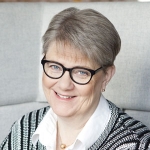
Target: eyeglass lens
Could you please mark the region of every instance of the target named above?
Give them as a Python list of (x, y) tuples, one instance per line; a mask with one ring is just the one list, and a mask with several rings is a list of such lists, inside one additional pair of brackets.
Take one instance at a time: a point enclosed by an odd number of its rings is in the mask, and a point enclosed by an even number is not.
[[(81, 68), (74, 68), (69, 71), (70, 73), (71, 78), (76, 82), (80, 84), (83, 84), (89, 82), (89, 81), (91, 78), (91, 74), (88, 70)], [(44, 66), (45, 71), (48, 76), (55, 79), (58, 78), (59, 78), (64, 74), (64, 70), (62, 66), (58, 64), (51, 62), (46, 62)]]

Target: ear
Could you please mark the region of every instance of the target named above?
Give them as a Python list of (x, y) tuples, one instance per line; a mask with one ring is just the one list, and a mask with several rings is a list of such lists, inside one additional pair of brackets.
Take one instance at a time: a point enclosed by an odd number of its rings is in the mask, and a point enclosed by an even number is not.
[(107, 85), (115, 73), (115, 66), (114, 65), (109, 67), (108, 67), (105, 72), (105, 78), (103, 82), (102, 88), (102, 92), (104, 92), (106, 88)]

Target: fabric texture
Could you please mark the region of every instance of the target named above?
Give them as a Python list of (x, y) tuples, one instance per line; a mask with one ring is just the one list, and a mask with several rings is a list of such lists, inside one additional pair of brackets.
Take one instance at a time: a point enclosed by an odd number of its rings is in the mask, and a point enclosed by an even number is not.
[(17, 120), (21, 117), (28, 112), (30, 112), (34, 110), (35, 110), (48, 106), (48, 103), (44, 103), (30, 102), (31, 103), (27, 103), (15, 105), (11, 105), (0, 107), (0, 144), (5, 137), (6, 137), (9, 132), (11, 125)]
[[(104, 131), (101, 135), (95, 142), (92, 146), (87, 149), (89, 150), (139, 150), (150, 150), (150, 131), (145, 125), (129, 116), (120, 109), (117, 107), (112, 103), (108, 101), (111, 112), (111, 117)], [(37, 146), (33, 146), (31, 139), (31, 138), (37, 127), (50, 107), (46, 107), (39, 110), (34, 111), (29, 113), (24, 116), (13, 125), (9, 134), (1, 145), (0, 148), (2, 150), (15, 150), (21, 150), (19, 149), (28, 150), (46, 150), (46, 147), (45, 147), (38, 141), (36, 145)]]

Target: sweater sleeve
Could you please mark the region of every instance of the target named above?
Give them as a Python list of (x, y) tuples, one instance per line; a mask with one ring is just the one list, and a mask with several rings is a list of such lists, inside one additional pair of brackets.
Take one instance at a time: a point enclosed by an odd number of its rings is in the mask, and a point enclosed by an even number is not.
[(3, 142), (0, 147), (0, 150), (25, 150), (32, 149), (32, 143), (31, 139), (32, 135), (36, 129), (36, 128), (38, 124), (38, 117), (36, 117), (36, 113), (35, 113), (32, 112), (25, 115), (13, 124), (11, 128), (10, 132)]
[(48, 107), (44, 107), (44, 108), (37, 110), (36, 110), (25, 115), (13, 124), (11, 128), (10, 132), (6, 138), (5, 139), (0, 146), (0, 150), (29, 150), (34, 149), (33, 147), (32, 140), (32, 136), (36, 129), (39, 124), (48, 110), (50, 108)]
[(13, 126), (16, 124), (14, 123), (11, 128), (10, 132), (7, 136), (3, 141), (0, 146), (0, 150), (11, 150), (11, 137)]
[(33, 117), (30, 116), (34, 114), (30, 113), (25, 115), (24, 116), (13, 124), (11, 128), (10, 132), (6, 138), (4, 140), (0, 146), (0, 150), (27, 150), (36, 149), (32, 147), (34, 146), (33, 145), (31, 139), (32, 135), (36, 129), (37, 125), (37, 122), (36, 117), (31, 118)]
[(8, 150), (8, 136), (7, 136), (0, 146), (0, 150)]

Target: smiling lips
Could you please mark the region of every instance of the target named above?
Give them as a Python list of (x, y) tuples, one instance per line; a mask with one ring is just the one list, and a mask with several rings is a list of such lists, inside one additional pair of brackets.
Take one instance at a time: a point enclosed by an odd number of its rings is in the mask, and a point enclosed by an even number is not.
[(63, 95), (56, 93), (60, 98), (66, 99), (70, 99), (76, 97), (74, 96), (69, 96)]

